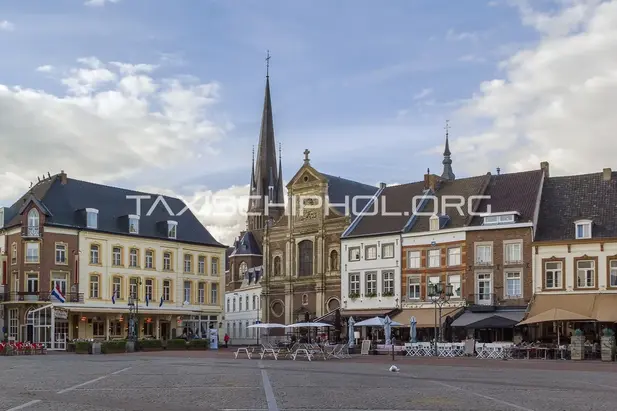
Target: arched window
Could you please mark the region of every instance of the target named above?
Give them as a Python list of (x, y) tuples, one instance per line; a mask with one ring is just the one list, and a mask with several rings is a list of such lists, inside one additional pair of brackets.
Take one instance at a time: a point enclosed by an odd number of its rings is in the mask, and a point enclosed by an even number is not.
[(300, 276), (313, 276), (313, 243), (309, 240), (303, 240), (298, 245), (299, 264), (298, 275)]
[(278, 256), (274, 258), (274, 264), (273, 262), (274, 270), (274, 276), (280, 276), (281, 274), (281, 258)]
[(28, 212), (28, 227), (34, 227), (38, 228), (39, 226), (39, 212), (34, 208)]
[(336, 250), (332, 250), (330, 254), (330, 271), (337, 271), (340, 269), (339, 264), (339, 256), (337, 251)]
[(245, 276), (248, 270), (248, 266), (247, 266), (246, 262), (242, 262), (239, 267), (239, 275), (242, 280)]

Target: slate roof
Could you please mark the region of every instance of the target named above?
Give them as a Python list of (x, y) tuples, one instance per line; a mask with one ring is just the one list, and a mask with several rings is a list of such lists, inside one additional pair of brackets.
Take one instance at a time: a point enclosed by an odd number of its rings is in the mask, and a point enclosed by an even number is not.
[[(487, 212), (489, 204), (492, 213), (515, 211), (520, 214), (516, 222), (532, 222), (535, 214), (537, 202), (543, 176), (543, 170), (539, 169), (530, 171), (493, 175), (491, 176), (489, 184), (484, 194), (490, 196), (490, 199), (482, 200), (478, 208), (478, 212)], [(473, 226), (478, 226), (483, 224), (483, 217), (475, 216), (470, 225)]]
[(225, 270), (228, 271), (230, 267), (230, 262), (229, 258), (233, 251), (234, 251), (234, 247), (232, 246), (229, 247), (228, 246), (225, 252)]
[[(422, 197), (425, 193), (425, 181), (420, 181), (401, 185), (386, 187), (372, 205), (368, 208), (366, 213), (358, 218), (357, 225), (350, 230), (345, 236), (346, 238), (376, 235), (383, 235), (391, 233), (429, 231), (429, 216), (413, 216), (413, 200), (415, 196)], [(439, 180), (434, 195), (438, 200), (438, 207), (440, 207), (442, 196), (447, 195), (460, 195), (465, 197), (482, 194), (489, 180), (489, 175), (466, 178), (451, 181)], [(440, 228), (464, 227), (468, 219), (468, 210), (465, 203), (462, 216), (453, 208), (446, 210), (448, 216), (439, 211), (441, 224)], [(429, 200), (424, 207), (419, 206), (421, 201), (417, 201), (418, 211), (427, 212), (434, 211), (433, 202)], [(384, 211), (399, 215), (384, 215)], [(376, 215), (368, 215), (376, 211)], [(432, 176), (438, 179), (438, 176)]]
[[(49, 211), (44, 225), (135, 236), (139, 237), (168, 239), (166, 221), (170, 220), (177, 221), (177, 237), (174, 241), (219, 247), (226, 247), (216, 240), (189, 209), (179, 215), (186, 205), (181, 199), (165, 196), (161, 196), (175, 215), (170, 215), (161, 200), (149, 216), (147, 214), (154, 203), (159, 198), (158, 194), (140, 192), (68, 178), (66, 184), (62, 184), (61, 175), (57, 174), (36, 185), (10, 207), (11, 221), (7, 226), (19, 225), (19, 211), (32, 195)], [(137, 213), (136, 200), (126, 199), (130, 195), (149, 195), (151, 199), (142, 199), (139, 226), (139, 234), (129, 234), (128, 215)], [(85, 208), (93, 208), (98, 210), (98, 229), (86, 228)]]
[(240, 239), (235, 243), (233, 252), (228, 256), (231, 257), (246, 255), (262, 255), (262, 251), (260, 246), (254, 236), (250, 231), (245, 231), (242, 235)]
[[(358, 215), (370, 200), (369, 196), (373, 196), (379, 189), (378, 187), (361, 183), (347, 179), (326, 174), (320, 173), (323, 176), (328, 180), (328, 198), (330, 204), (342, 204), (340, 206), (332, 207), (343, 214), (349, 214), (354, 217)], [(354, 196), (366, 196), (366, 199), (359, 199), (356, 203), (355, 210), (353, 209), (351, 197)], [(346, 196), (348, 197), (347, 204), (349, 204), (346, 211), (346, 207), (342, 205), (346, 203)]]
[(610, 181), (603, 181), (603, 173), (599, 173), (547, 178), (545, 182), (543, 188), (539, 219), (535, 241), (575, 240), (575, 221), (582, 219), (589, 219), (593, 221), (592, 238), (617, 238), (617, 172), (612, 172)]

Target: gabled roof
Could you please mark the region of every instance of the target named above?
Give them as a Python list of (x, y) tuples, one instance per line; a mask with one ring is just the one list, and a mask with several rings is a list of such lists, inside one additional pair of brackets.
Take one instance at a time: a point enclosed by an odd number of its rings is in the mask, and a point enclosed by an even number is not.
[[(134, 236), (139, 237), (168, 239), (166, 221), (171, 220), (178, 222), (176, 241), (218, 247), (226, 247), (214, 239), (210, 233), (189, 209), (179, 214), (187, 205), (180, 199), (156, 194), (140, 192), (70, 178), (66, 177), (66, 184), (62, 184), (61, 174), (53, 176), (36, 186), (13, 205), (10, 210), (19, 210), (32, 194), (43, 208), (48, 210), (45, 225)], [(129, 234), (128, 216), (137, 213), (136, 200), (127, 198), (127, 196), (150, 196), (150, 199), (142, 199), (139, 224), (139, 234)], [(98, 229), (86, 228), (85, 208), (98, 209)], [(164, 199), (174, 215), (170, 215), (162, 201), (148, 214), (152, 206), (160, 198)], [(18, 212), (12, 216), (11, 225), (19, 224), (19, 216)]]
[[(320, 173), (328, 182), (328, 196), (330, 204), (339, 204), (340, 206), (332, 207), (342, 214), (346, 213), (345, 206), (341, 206), (346, 203), (346, 196), (348, 205), (347, 213), (354, 217), (361, 212), (370, 200), (370, 196), (373, 196), (379, 189), (378, 187), (369, 185), (351, 180), (326, 174)], [(352, 198), (355, 196), (362, 196), (367, 198), (357, 199), (355, 214), (352, 205)]]
[(592, 238), (617, 238), (617, 172), (611, 172), (611, 181), (604, 181), (603, 173), (599, 173), (547, 178), (544, 183), (537, 231), (535, 241), (575, 240), (575, 221), (583, 219), (593, 220)]
[[(536, 211), (537, 202), (540, 191), (543, 175), (543, 169), (529, 171), (495, 175), (491, 175), (490, 182), (484, 195), (490, 196), (490, 199), (482, 200), (478, 208), (478, 212), (487, 212), (489, 204), (492, 213), (508, 212), (512, 211), (520, 213), (517, 222), (533, 222)], [(475, 216), (472, 221), (471, 226), (478, 226), (483, 224), (483, 217), (479, 216)]]
[(240, 239), (235, 243), (233, 251), (228, 257), (235, 257), (245, 255), (262, 255), (261, 247), (257, 241), (254, 236), (250, 231), (245, 231), (242, 235)]

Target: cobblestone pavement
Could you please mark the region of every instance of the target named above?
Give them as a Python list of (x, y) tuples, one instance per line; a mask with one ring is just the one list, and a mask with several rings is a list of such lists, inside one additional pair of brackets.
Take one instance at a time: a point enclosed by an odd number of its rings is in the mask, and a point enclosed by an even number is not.
[(40, 356), (0, 357), (0, 411), (62, 411), (147, 410), (155, 411), (250, 410), (262, 411), (303, 410), (403, 410), (418, 411), (455, 410), (484, 411), (515, 410), (520, 411), (615, 410), (614, 393), (617, 388), (617, 364), (577, 363), (562, 361), (494, 361), (467, 359), (408, 359), (398, 356), (394, 363), (400, 368), (400, 373), (388, 372), (392, 360), (385, 356), (323, 361), (260, 360), (234, 359), (229, 351), (216, 353), (170, 352), (95, 356), (68, 354)]

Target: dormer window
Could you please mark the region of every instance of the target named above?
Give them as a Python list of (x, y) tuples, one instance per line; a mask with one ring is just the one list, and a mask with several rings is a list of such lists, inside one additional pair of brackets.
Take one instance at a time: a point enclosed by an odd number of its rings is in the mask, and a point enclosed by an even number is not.
[(439, 217), (436, 215), (432, 215), (434, 216), (431, 216), (429, 221), (430, 227), (430, 231), (434, 231), (439, 230)]
[(128, 216), (129, 226), (129, 233), (136, 234), (140, 233), (139, 232), (139, 218), (141, 218), (137, 215), (130, 215)]
[(592, 221), (590, 220), (580, 220), (575, 222), (576, 234), (576, 239), (588, 239), (592, 237)]
[(86, 224), (87, 222), (87, 228), (97, 229), (98, 227), (98, 215), (99, 211), (97, 209), (91, 208), (86, 208), (86, 215), (87, 219)]
[(177, 228), (178, 222), (176, 221), (167, 221), (168, 234), (168, 238), (172, 239), (176, 239), (177, 237)]
[(511, 224), (514, 224), (516, 221), (516, 216), (520, 214), (517, 212), (505, 212), (501, 213), (486, 214), (482, 216), (484, 217), (483, 225)]

